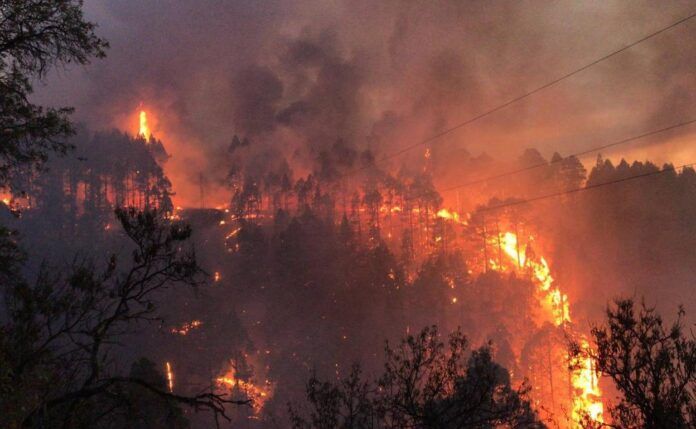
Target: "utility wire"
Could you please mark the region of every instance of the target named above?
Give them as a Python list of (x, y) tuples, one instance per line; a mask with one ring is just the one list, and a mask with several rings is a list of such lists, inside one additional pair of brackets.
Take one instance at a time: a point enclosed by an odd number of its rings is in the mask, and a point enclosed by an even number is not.
[[(588, 149), (568, 155), (570, 157), (577, 157), (600, 151), (609, 148), (617, 146), (647, 137), (686, 126), (691, 124), (696, 123), (696, 118), (659, 129), (647, 132), (610, 143)], [(542, 167), (553, 165), (564, 161), (568, 157), (552, 161), (545, 163), (540, 163), (490, 176), (485, 177), (456, 185), (442, 189), (440, 192), (446, 192), (461, 188), (483, 183), (494, 180), (514, 175), (536, 169)]]
[[(680, 128), (691, 124), (696, 123), (696, 118), (683, 122), (623, 139), (618, 141), (591, 148), (567, 156), (580, 156), (599, 151), (608, 148), (631, 142), (639, 139), (655, 135), (664, 132)], [(483, 183), (489, 181), (510, 176), (542, 167), (550, 166), (562, 162), (568, 157), (545, 163), (541, 163), (521, 168), (482, 178), (451, 186), (437, 191), (440, 194), (465, 187)], [(407, 196), (409, 201), (425, 195), (426, 193)]]
[[(376, 162), (382, 162), (396, 157), (411, 150), (436, 140), (441, 137), (477, 121), (503, 109), (513, 104), (559, 83), (629, 49), (696, 17), (696, 12), (695, 12), (669, 25), (651, 33), (623, 47), (601, 57), (581, 67), (554, 79), (534, 89), (482, 113), (470, 118), (465, 121), (460, 123), (430, 137), (412, 144), (393, 153), (384, 156), (376, 160)], [(374, 164), (366, 166), (360, 167), (350, 170), (338, 175), (339, 179), (349, 176), (369, 168)], [(655, 131), (654, 133), (665, 131), (668, 129)], [(620, 141), (613, 145), (621, 144)], [(687, 125), (684, 123), (677, 126)], [(636, 139), (640, 138), (640, 136), (633, 138)], [(644, 137), (651, 134), (646, 134)]]
[(496, 210), (507, 207), (516, 206), (564, 195), (572, 194), (599, 188), (628, 181), (657, 175), (676, 171), (695, 166), (696, 162), (693, 163), (685, 164), (675, 168), (670, 168), (649, 172), (611, 181), (591, 185), (552, 193), (526, 199), (518, 200), (493, 206), (485, 207), (478, 210), (480, 212), (484, 212)]
[(380, 162), (391, 159), (418, 147), (434, 141), (441, 137), (466, 126), (501, 110), (513, 104), (559, 83), (592, 67), (629, 49), (671, 29), (695, 17), (696, 13), (692, 13), (686, 17), (647, 35), (621, 48), (603, 56), (581, 67), (548, 82), (528, 92), (507, 101), (493, 108), (468, 119), (443, 131), (423, 140), (419, 141), (393, 153), (385, 156), (379, 159)]

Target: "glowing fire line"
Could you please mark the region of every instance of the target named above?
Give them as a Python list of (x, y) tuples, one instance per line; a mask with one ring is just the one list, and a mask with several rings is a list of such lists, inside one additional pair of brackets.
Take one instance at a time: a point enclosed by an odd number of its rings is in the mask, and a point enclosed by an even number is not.
[(166, 375), (168, 388), (171, 394), (172, 391), (173, 393), (173, 378), (174, 380), (173, 372), (171, 367), (170, 362), (166, 361)]
[[(542, 304), (555, 326), (564, 326), (571, 321), (568, 297), (555, 285), (547, 262), (542, 256), (538, 262), (527, 255), (527, 250), (522, 248), (515, 233), (507, 232), (499, 237), (502, 248), (513, 264), (518, 266), (518, 269), (530, 269), (533, 278), (538, 287), (538, 292), (541, 296)], [(598, 374), (591, 359), (586, 357), (579, 357), (574, 359), (570, 375), (570, 381), (573, 388), (573, 399), (572, 420), (574, 425), (587, 417), (596, 422), (603, 423), (603, 404), (601, 400), (602, 395), (598, 385)], [(589, 343), (584, 337), (580, 335), (580, 343), (583, 348), (589, 348)]]

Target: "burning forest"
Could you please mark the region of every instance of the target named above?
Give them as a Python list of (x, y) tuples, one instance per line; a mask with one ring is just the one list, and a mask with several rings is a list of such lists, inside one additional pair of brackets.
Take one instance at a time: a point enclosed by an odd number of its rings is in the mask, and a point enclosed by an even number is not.
[(0, 0), (0, 281), (2, 285), (0, 344), (0, 426), (10, 428), (471, 428), (696, 428), (696, 339), (692, 333), (696, 263), (696, 167), (693, 56), (688, 51), (696, 36), (693, 4), (555, 4), (360, 2), (192, 3)]

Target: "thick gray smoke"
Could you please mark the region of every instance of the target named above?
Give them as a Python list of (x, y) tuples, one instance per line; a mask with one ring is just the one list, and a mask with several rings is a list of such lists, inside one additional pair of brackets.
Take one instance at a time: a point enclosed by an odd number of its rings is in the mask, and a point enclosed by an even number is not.
[[(141, 103), (157, 117), (155, 133), (163, 137), (173, 157), (168, 168), (181, 199), (191, 199), (196, 189), (192, 184), (201, 171), (213, 174), (220, 151), (236, 133), (264, 146), (262, 153), (283, 155), (292, 163), (309, 165), (317, 152), (341, 139), (356, 147), (386, 154), (430, 136), (572, 70), (693, 12), (686, 1), (657, 4), (653, 2), (477, 2), (347, 1), (257, 2), (111, 1), (97, 0), (86, 2), (87, 16), (100, 24), (100, 33), (112, 43), (107, 59), (87, 68), (64, 71), (51, 77), (49, 85), (38, 92), (42, 102), (76, 106), (76, 118), (95, 128), (131, 126), (129, 120)], [(496, 158), (516, 158), (525, 147), (537, 147), (545, 154), (555, 151), (567, 153), (676, 123), (695, 114), (696, 83), (692, 74), (696, 61), (690, 41), (696, 36), (696, 22), (688, 22), (537, 95), (439, 140), (433, 147), (435, 161), (449, 167), (447, 154), (458, 148), (476, 154), (485, 151)], [(640, 157), (655, 154), (643, 146), (657, 143), (656, 139), (615, 152)], [(696, 154), (691, 151), (674, 151), (686, 162)], [(457, 174), (443, 170), (442, 176), (454, 181)], [(408, 156), (393, 161), (395, 165), (408, 160)]]

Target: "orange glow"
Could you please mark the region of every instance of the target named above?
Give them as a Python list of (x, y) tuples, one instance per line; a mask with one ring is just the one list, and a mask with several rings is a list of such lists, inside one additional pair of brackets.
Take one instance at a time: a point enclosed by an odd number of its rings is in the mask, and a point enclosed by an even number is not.
[[(209, 160), (205, 152), (201, 149), (204, 145), (199, 139), (188, 134), (182, 127), (178, 116), (173, 114), (166, 106), (145, 102), (136, 109), (114, 117), (113, 126), (123, 130), (127, 130), (132, 134), (147, 140), (154, 136), (161, 141), (170, 157), (162, 167), (167, 177), (171, 181), (174, 192), (171, 197), (174, 204), (185, 208), (199, 207), (201, 202), (201, 184), (198, 173), (205, 173), (209, 167)], [(211, 207), (220, 206), (229, 199), (228, 191), (226, 187), (214, 181), (208, 181), (205, 185), (205, 205)]]
[(570, 318), (568, 299), (567, 295), (563, 294), (558, 287), (554, 287), (550, 269), (546, 261), (542, 256), (539, 261), (531, 260), (527, 260), (526, 251), (518, 241), (517, 236), (511, 232), (507, 232), (501, 235), (501, 243), (504, 251), (512, 261), (510, 261), (520, 269), (526, 268), (530, 269), (538, 287), (539, 291), (542, 295), (542, 305), (552, 317), (552, 321), (557, 327), (572, 320)]
[(210, 165), (210, 160), (204, 148), (206, 144), (197, 136), (191, 135), (189, 131), (182, 125), (181, 118), (177, 115), (160, 100), (154, 96), (152, 100), (145, 99), (140, 107), (116, 116), (113, 121), (114, 126), (146, 140), (156, 136), (162, 143), (170, 157), (162, 167), (175, 192), (171, 196), (173, 204), (184, 208), (201, 207), (201, 190), (204, 186), (205, 197), (204, 204), (209, 207), (221, 206), (229, 200), (228, 188), (216, 181), (209, 180), (201, 186), (200, 173), (206, 174)]
[(453, 222), (461, 224), (466, 224), (466, 222), (462, 220), (461, 219), (460, 215), (456, 212), (450, 211), (446, 209), (442, 208), (444, 209), (440, 209), (437, 213), (437, 217), (453, 221)]
[(225, 238), (228, 239), (232, 238), (238, 234), (241, 230), (242, 228), (240, 227), (233, 230), (233, 231), (228, 234), (227, 234)]
[[(544, 258), (528, 258), (526, 249), (518, 240), (517, 235), (511, 232), (506, 232), (498, 237), (503, 250), (510, 260), (511, 265), (522, 271), (527, 269), (537, 287), (537, 291), (542, 307), (548, 318), (554, 325), (565, 328), (571, 321), (568, 297), (556, 286), (548, 264)], [(572, 420), (571, 427), (578, 426), (583, 419), (587, 418), (599, 423), (603, 423), (603, 404), (601, 400), (602, 394), (597, 382), (599, 375), (591, 358), (579, 357), (572, 362), (570, 373), (570, 383), (572, 387)], [(566, 333), (579, 339), (580, 344), (585, 349), (589, 348), (589, 343), (583, 335), (566, 331)], [(493, 269), (501, 270), (501, 267), (493, 263)], [(568, 359), (573, 360), (569, 354)]]
[(171, 328), (170, 332), (173, 334), (176, 334), (184, 336), (188, 334), (191, 330), (199, 328), (203, 323), (199, 320), (193, 320), (190, 322), (186, 322), (181, 325), (182, 326)]
[[(573, 366), (578, 368), (571, 371), (571, 381), (574, 391), (572, 417), (573, 421), (577, 422), (581, 421), (585, 418), (589, 418), (596, 422), (603, 422), (603, 404), (601, 401), (601, 391), (598, 385), (598, 373), (591, 358), (583, 357), (579, 357), (573, 362)], [(580, 344), (583, 349), (589, 349), (589, 344), (585, 338), (581, 338)]]
[(141, 110), (139, 114), (139, 130), (138, 135), (142, 137), (148, 141), (151, 135), (151, 131), (148, 125), (147, 114), (145, 110)]
[(237, 390), (248, 399), (249, 399), (254, 407), (256, 415), (260, 412), (268, 399), (272, 396), (272, 384), (267, 380), (261, 385), (257, 385), (250, 381), (241, 379), (236, 376), (236, 369), (232, 366), (229, 371), (216, 379), (218, 385), (226, 387), (232, 390)]

